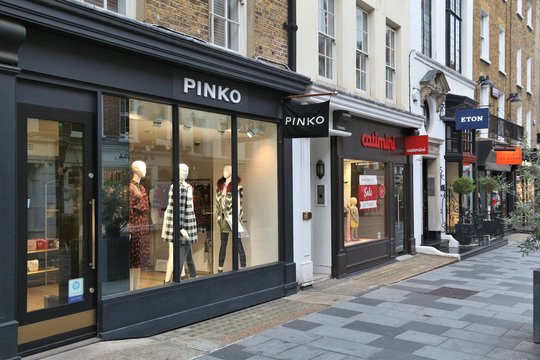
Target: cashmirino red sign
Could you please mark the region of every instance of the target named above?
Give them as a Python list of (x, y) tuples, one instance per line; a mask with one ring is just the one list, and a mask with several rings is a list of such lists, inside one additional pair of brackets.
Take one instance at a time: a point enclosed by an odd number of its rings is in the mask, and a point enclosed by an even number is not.
[(408, 136), (404, 137), (404, 143), (405, 155), (417, 155), (428, 154), (429, 152), (428, 135), (419, 135), (417, 136)]

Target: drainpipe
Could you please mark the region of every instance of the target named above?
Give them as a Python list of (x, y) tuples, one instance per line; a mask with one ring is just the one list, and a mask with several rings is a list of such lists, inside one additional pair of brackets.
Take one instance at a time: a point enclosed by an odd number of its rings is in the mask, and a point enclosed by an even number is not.
[(287, 31), (288, 53), (288, 66), (291, 71), (296, 71), (296, 32), (298, 29), (296, 22), (296, 0), (288, 0), (288, 16), (287, 23), (283, 23), (283, 28)]

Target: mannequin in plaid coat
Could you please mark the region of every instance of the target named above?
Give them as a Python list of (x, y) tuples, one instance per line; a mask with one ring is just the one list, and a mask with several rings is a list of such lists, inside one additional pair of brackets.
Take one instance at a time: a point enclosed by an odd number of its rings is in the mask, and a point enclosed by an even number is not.
[[(179, 177), (180, 181), (179, 188), (179, 202), (178, 200), (179, 209), (180, 249), (180, 266), (183, 270), (184, 261), (187, 261), (191, 279), (197, 276), (196, 268), (192, 256), (192, 244), (197, 241), (197, 226), (193, 203), (193, 188), (185, 181), (188, 175), (189, 169), (186, 164), (179, 164)], [(174, 253), (173, 238), (174, 229), (173, 218), (174, 201), (173, 200), (173, 186), (171, 185), (169, 191), (169, 201), (164, 216), (164, 221), (162, 231), (162, 238), (169, 243), (169, 255), (165, 279), (165, 282), (170, 282), (172, 273)]]

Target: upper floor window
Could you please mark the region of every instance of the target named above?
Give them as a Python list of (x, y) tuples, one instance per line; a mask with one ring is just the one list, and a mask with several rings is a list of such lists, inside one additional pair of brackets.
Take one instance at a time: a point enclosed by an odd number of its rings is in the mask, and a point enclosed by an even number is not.
[(503, 28), (499, 28), (499, 47), (498, 51), (499, 59), (499, 71), (505, 73), (505, 29)]
[(527, 6), (527, 14), (526, 12), (527, 20), (527, 26), (532, 29), (532, 7), (530, 3), (528, 3)]
[(214, 44), (237, 52), (241, 51), (241, 35), (242, 27), (240, 2), (237, 0), (212, 0), (210, 3), (210, 9), (211, 41)]
[(523, 16), (522, 7), (522, 0), (517, 0), (516, 3), (517, 1), (516, 11), (518, 15), (522, 17)]
[(516, 54), (516, 85), (520, 87), (522, 86), (522, 63), (521, 65), (522, 59), (522, 51), (521, 49), (517, 49)]
[(480, 57), (485, 60), (489, 61), (489, 48), (490, 44), (489, 39), (489, 15), (483, 11), (481, 12), (480, 29)]
[(319, 0), (319, 24), (318, 35), (319, 57), (318, 73), (321, 76), (331, 79), (333, 78), (334, 46), (335, 42), (335, 7), (334, 0)]
[(529, 147), (531, 146), (532, 134), (532, 116), (531, 111), (528, 111), (526, 115), (526, 135), (527, 143)]
[(532, 61), (531, 57), (527, 57), (526, 66), (526, 91), (530, 93), (532, 92)]
[(124, 15), (131, 18), (136, 18), (137, 12), (137, 0), (82, 0), (82, 2), (87, 3), (111, 11)]
[(446, 44), (446, 65), (451, 68), (459, 72), (461, 71), (461, 24), (462, 20), (461, 15), (461, 0), (446, 0), (446, 19), (447, 23)]
[(396, 67), (396, 34), (395, 30), (387, 26), (386, 29), (386, 93), (386, 98), (390, 100), (395, 100), (395, 89)]
[(432, 53), (431, 43), (432, 39), (431, 30), (432, 23), (431, 12), (432, 7), (431, 0), (422, 0), (421, 6), (422, 16), (422, 52), (423, 54), (431, 57)]
[(361, 90), (365, 91), (367, 90), (368, 58), (368, 16), (367, 12), (357, 6), (356, 11), (356, 81), (356, 87)]

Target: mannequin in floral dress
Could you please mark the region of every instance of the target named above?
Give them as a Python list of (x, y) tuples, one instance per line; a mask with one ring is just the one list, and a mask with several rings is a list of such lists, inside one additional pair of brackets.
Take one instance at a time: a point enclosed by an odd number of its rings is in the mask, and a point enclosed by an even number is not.
[(146, 175), (146, 164), (141, 161), (134, 161), (131, 167), (133, 175), (129, 185), (130, 212), (129, 219), (129, 232), (130, 236), (129, 253), (130, 277), (130, 290), (135, 290), (139, 288), (141, 268), (148, 266), (150, 252), (149, 249), (149, 199), (145, 188), (140, 184), (140, 180)]

